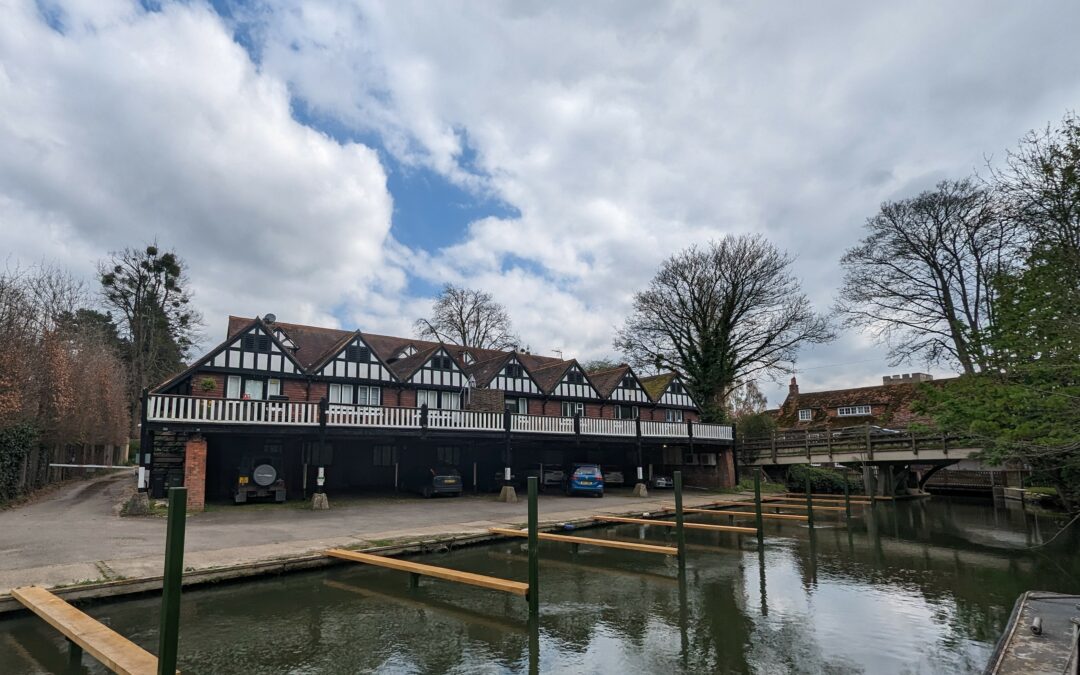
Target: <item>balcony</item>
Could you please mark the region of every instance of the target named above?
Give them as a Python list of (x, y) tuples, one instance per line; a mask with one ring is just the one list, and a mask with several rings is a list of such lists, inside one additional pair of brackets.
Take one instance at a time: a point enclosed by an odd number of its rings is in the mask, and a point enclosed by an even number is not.
[[(643, 439), (690, 439), (715, 442), (732, 440), (732, 427), (724, 425), (682, 422), (665, 422), (609, 419), (605, 418), (540, 416), (459, 410), (365, 406), (329, 404), (325, 412), (325, 427), (339, 429), (371, 429), (466, 432), (497, 432), (514, 434), (636, 438), (639, 432)], [(228, 425), (318, 427), (322, 424), (319, 402), (305, 402), (222, 399), (164, 395), (149, 395), (146, 401), (146, 419), (148, 423), (180, 425)]]

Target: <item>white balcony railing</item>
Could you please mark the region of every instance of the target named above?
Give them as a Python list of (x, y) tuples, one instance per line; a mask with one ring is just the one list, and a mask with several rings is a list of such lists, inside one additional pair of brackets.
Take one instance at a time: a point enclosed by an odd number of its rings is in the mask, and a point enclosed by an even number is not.
[(636, 424), (634, 420), (591, 418), (584, 417), (580, 419), (580, 434), (585, 435), (617, 436), (636, 437)]
[[(147, 397), (146, 412), (148, 422), (170, 423), (318, 426), (320, 422), (319, 403), (308, 402), (221, 399), (184, 396), (152, 395)], [(425, 418), (422, 409), (412, 408), (328, 404), (326, 412), (327, 427), (346, 428), (428, 429), (446, 431), (505, 431), (504, 413), (457, 410), (428, 410)], [(597, 436), (631, 438), (637, 437), (639, 423), (642, 438), (690, 438), (690, 424), (679, 422), (661, 422), (579, 417), (576, 430), (573, 417), (539, 416), (514, 414), (510, 416), (510, 432), (515, 433)], [(710, 440), (732, 440), (732, 427), (725, 425), (693, 423), (692, 434), (695, 439)]]

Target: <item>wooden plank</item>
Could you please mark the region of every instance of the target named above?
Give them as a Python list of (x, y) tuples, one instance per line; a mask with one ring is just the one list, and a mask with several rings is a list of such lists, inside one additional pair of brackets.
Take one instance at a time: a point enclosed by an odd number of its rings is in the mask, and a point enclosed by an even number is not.
[(490, 589), (526, 597), (528, 591), (528, 584), (500, 578), (487, 576), (394, 558), (339, 549), (331, 549), (324, 552), (328, 556), (351, 561), (364, 563), (441, 579)]
[(110, 670), (121, 675), (153, 675), (157, 673), (158, 658), (43, 588), (34, 586), (11, 589), (10, 593), (17, 600), (91, 655)]
[[(772, 503), (767, 500), (763, 500), (762, 503), (763, 508), (773, 508), (799, 510), (805, 511), (808, 508), (804, 505), (781, 503)], [(712, 502), (707, 506), (752, 506), (754, 502), (736, 501), (718, 501)], [(815, 511), (844, 511), (844, 507), (819, 506), (815, 506)]]
[[(605, 522), (610, 522), (675, 527), (676, 523), (671, 521), (636, 518), (630, 518), (610, 516), (595, 516), (594, 519)], [(716, 525), (693, 523), (684, 523), (685, 529), (693, 529), (717, 531), (724, 531), (756, 534), (758, 529), (749, 527)]]
[[(763, 504), (771, 501), (778, 502), (793, 502), (805, 504), (807, 500), (805, 496), (801, 497), (775, 497), (768, 500), (763, 500)], [(844, 499), (820, 499), (814, 498), (815, 510), (818, 504), (829, 505), (844, 504)], [(853, 507), (858, 506), (869, 506), (871, 502), (860, 500), (853, 500), (850, 502)]]
[[(687, 513), (706, 514), (721, 516), (731, 516), (747, 518), (756, 518), (756, 512), (733, 511), (684, 507), (683, 511)], [(807, 521), (809, 516), (792, 514), (763, 513), (761, 514), (763, 519), (781, 519)]]
[[(816, 499), (821, 498), (828, 500), (844, 501), (843, 496), (831, 493), (811, 493), (811, 497)], [(870, 497), (866, 495), (850, 495), (850, 500), (853, 502), (857, 501), (870, 502)], [(797, 492), (793, 493), (787, 492), (782, 496), (787, 497), (805, 499), (806, 494)], [(888, 499), (892, 497), (879, 497), (875, 496), (875, 499)]]
[[(579, 544), (633, 551), (671, 555), (677, 555), (678, 551), (675, 547), (663, 546), (616, 540), (611, 540), (564, 535), (542, 532), (537, 534), (541, 540), (554, 541), (575, 544)], [(498, 528), (489, 528), (490, 532), (507, 536), (528, 537), (527, 531), (522, 530)]]

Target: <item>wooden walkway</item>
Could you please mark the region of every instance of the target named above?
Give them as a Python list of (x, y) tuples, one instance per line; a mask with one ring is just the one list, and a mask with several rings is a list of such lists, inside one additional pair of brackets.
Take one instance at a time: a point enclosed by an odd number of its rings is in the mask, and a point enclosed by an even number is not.
[[(683, 511), (687, 513), (704, 514), (745, 518), (756, 518), (757, 514), (755, 512), (735, 511), (729, 511), (721, 509), (715, 509), (693, 508), (684, 507)], [(789, 514), (767, 513), (763, 512), (760, 516), (764, 519), (773, 519), (790, 520), (807, 521), (809, 517), (805, 515)]]
[[(595, 516), (594, 519), (604, 522), (663, 526), (672, 527), (676, 527), (676, 523), (672, 521), (637, 518), (630, 518), (610, 516)], [(684, 523), (684, 528), (691, 529), (734, 532), (756, 534), (758, 529), (751, 527), (716, 525), (693, 523)]]
[[(821, 499), (824, 501), (844, 501), (843, 495), (834, 493), (811, 493), (811, 497), (815, 499)], [(869, 503), (871, 500), (871, 496), (861, 495), (849, 495), (850, 502), (862, 502)], [(794, 492), (796, 493), (788, 492), (782, 496), (793, 498), (800, 498), (805, 500), (807, 493)], [(874, 499), (892, 499), (892, 496), (875, 496)]]
[(107, 668), (121, 675), (156, 675), (158, 667), (158, 658), (43, 588), (34, 586), (11, 589), (11, 595), (18, 601), (55, 628), (71, 641), (90, 654)]
[(363, 563), (464, 584), (476, 586), (522, 596), (528, 595), (529, 584), (525, 583), (477, 574), (383, 556), (369, 554), (340, 549), (330, 549), (325, 552), (327, 556)]
[[(642, 552), (669, 555), (677, 555), (679, 551), (675, 547), (646, 544), (625, 541), (582, 537), (542, 532), (537, 534), (540, 540), (552, 541)], [(507, 536), (528, 537), (528, 532), (524, 530), (497, 528), (492, 528), (488, 531), (493, 533)]]

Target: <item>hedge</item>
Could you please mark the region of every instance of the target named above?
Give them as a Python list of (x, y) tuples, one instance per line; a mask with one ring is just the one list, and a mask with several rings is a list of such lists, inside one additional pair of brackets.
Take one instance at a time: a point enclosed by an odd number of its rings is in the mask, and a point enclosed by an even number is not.
[(48, 449), (40, 447), (38, 433), (33, 425), (24, 423), (0, 429), (0, 506), (45, 485), (47, 481), (50, 456)]

